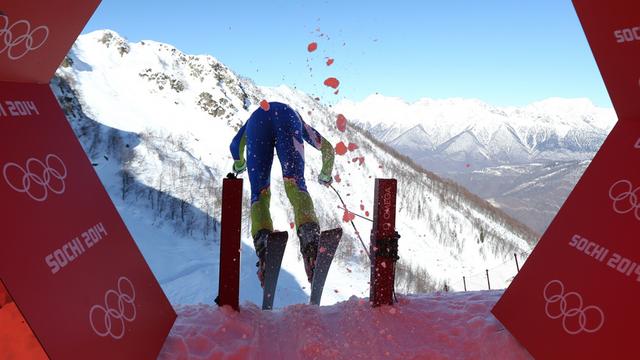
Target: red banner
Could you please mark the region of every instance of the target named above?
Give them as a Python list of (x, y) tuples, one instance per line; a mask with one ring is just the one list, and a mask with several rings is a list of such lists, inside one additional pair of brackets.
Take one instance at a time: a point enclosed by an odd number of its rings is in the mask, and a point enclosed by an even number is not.
[(640, 2), (627, 0), (572, 0), (581, 21), (582, 25), (619, 118), (627, 120), (640, 120), (640, 68), (638, 64), (640, 60)]
[(157, 355), (176, 316), (117, 212), (59, 106), (48, 85), (8, 83), (0, 83), (0, 133), (4, 137), (0, 144), (0, 197), (4, 204), (0, 219), (2, 231), (2, 250), (0, 254), (0, 277), (47, 353), (53, 359), (152, 359)]
[(81, 1), (67, 0), (45, 1), (3, 1), (0, 5), (0, 81), (39, 83), (49, 83), (55, 72), (100, 1), (96, 0), (85, 0)]
[(640, 122), (624, 121), (618, 123), (546, 232), (520, 272), (493, 310), (495, 315), (530, 352), (535, 358), (626, 358), (637, 353), (635, 324), (640, 323), (640, 312), (636, 305), (640, 295), (640, 244), (637, 240), (637, 231), (640, 227), (640, 174), (635, 167), (640, 161)]

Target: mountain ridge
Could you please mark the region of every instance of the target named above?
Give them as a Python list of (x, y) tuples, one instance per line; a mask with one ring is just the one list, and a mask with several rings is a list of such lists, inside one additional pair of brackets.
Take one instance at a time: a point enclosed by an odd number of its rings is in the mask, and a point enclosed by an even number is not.
[[(599, 108), (586, 99), (573, 99), (551, 98), (520, 107), (494, 107), (476, 99), (449, 99), (437, 100), (425, 98), (412, 103), (378, 94), (359, 102), (343, 100), (334, 107), (379, 140), (387, 141), (404, 155), (415, 160), (420, 166), (459, 183), (526, 224), (539, 233), (543, 232), (581, 174), (582, 162), (591, 160), (616, 122), (616, 114), (612, 108)], [(530, 178), (546, 179), (558, 186), (562, 191), (543, 189), (545, 180), (528, 189), (539, 188), (542, 202), (535, 200), (536, 196), (520, 197), (523, 193), (517, 190), (530, 182)], [(566, 166), (556, 173), (558, 178), (549, 180), (546, 167)], [(542, 208), (527, 206), (527, 201), (533, 201)], [(510, 166), (507, 177), (499, 174)], [(496, 193), (496, 183), (504, 192)], [(528, 215), (522, 208), (537, 215)]]

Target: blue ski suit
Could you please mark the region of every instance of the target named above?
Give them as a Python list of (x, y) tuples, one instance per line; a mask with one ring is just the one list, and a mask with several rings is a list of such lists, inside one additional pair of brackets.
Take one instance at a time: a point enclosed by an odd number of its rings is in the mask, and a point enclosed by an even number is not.
[(275, 149), (281, 165), (286, 194), (293, 207), (296, 227), (308, 223), (318, 223), (312, 200), (306, 188), (304, 173), (305, 161), (303, 140), (322, 152), (323, 167), (320, 174), (330, 179), (334, 161), (334, 150), (332, 145), (316, 130), (304, 122), (299, 114), (286, 104), (270, 101), (268, 112), (259, 107), (238, 131), (229, 147), (235, 162), (243, 162), (245, 145), (247, 155), (246, 162), (251, 188), (251, 228), (254, 239), (259, 230), (274, 231), (269, 209), (270, 197), (270, 175)]

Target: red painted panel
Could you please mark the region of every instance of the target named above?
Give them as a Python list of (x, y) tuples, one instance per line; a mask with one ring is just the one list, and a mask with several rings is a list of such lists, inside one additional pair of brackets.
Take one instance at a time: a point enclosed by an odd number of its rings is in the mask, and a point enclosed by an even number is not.
[(631, 120), (640, 121), (640, 57), (640, 2), (627, 0), (573, 0), (573, 2), (609, 93), (620, 120)]
[(67, 0), (45, 1), (5, 1), (0, 4), (0, 81), (36, 83), (48, 83), (88, 20), (99, 4), (100, 0), (85, 0), (81, 1)]
[(3, 206), (0, 215), (0, 226), (3, 230), (0, 258), (0, 276), (48, 355), (53, 359), (151, 359), (157, 356), (176, 315), (112, 203), (66, 119), (48, 85), (9, 83), (0, 83), (0, 194)]
[(543, 359), (552, 358), (617, 359), (634, 357), (638, 355), (635, 324), (640, 323), (640, 311), (636, 305), (640, 295), (640, 244), (637, 234), (640, 229), (640, 176), (636, 164), (640, 163), (640, 122), (624, 121), (618, 123), (517, 276), (493, 310), (494, 314), (529, 351), (534, 357)]

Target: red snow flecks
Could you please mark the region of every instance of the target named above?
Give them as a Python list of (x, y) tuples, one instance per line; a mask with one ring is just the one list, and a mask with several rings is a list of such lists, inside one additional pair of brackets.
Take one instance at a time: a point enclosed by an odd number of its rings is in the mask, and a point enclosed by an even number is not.
[(347, 147), (342, 141), (337, 144), (336, 143), (335, 150), (336, 154), (341, 155), (342, 155), (346, 154), (347, 150)]
[(361, 203), (360, 206), (361, 211), (364, 211), (365, 207), (364, 208), (364, 204)]
[(313, 52), (317, 50), (318, 46), (316, 42), (312, 42), (308, 44), (307, 48), (308, 52)]
[(343, 221), (345, 222), (349, 222), (355, 219), (355, 214), (354, 214), (349, 211), (345, 209), (343, 215)]
[(348, 148), (349, 151), (353, 151), (359, 148), (357, 144), (353, 143), (349, 143)]
[(338, 88), (335, 92), (334, 90), (334, 95), (338, 95), (339, 94), (339, 90)]
[(270, 107), (270, 103), (265, 100), (262, 100), (260, 103), (260, 107), (265, 111), (269, 111)]
[(318, 252), (321, 253), (325, 253), (327, 251), (325, 247), (322, 246), (318, 248)]
[(338, 114), (336, 121), (336, 125), (339, 131), (344, 132), (346, 129), (347, 121), (346, 117), (342, 114)]
[(337, 89), (340, 84), (339, 80), (334, 77), (329, 77), (324, 81), (324, 85), (325, 85), (332, 88)]
[(334, 63), (334, 59), (332, 58), (328, 58), (326, 62), (327, 67), (328, 66), (330, 66)]
[(370, 215), (369, 211), (365, 211), (365, 216), (369, 217), (368, 216)]
[(359, 165), (363, 165), (365, 161), (365, 160), (364, 156), (362, 156), (358, 158), (359, 161)]
[(359, 158), (357, 157), (353, 158), (352, 161), (353, 163), (357, 162)]
[(295, 223), (294, 222), (290, 222), (290, 228), (293, 229), (294, 229), (295, 225)]
[(465, 166), (466, 168), (470, 168), (471, 165), (467, 163)]
[(334, 177), (334, 180), (337, 182), (335, 183), (340, 183), (341, 181), (340, 175), (338, 174), (337, 173)]

